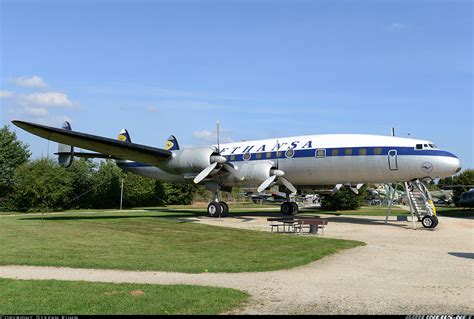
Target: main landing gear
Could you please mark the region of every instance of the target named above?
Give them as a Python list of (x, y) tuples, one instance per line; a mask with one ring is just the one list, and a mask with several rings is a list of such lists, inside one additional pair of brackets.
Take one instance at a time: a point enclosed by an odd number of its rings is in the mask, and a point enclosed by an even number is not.
[(228, 215), (229, 209), (227, 203), (223, 202), (212, 201), (208, 206), (207, 212), (209, 217), (213, 217), (216, 218), (221, 217), (225, 217)]
[(281, 213), (286, 216), (289, 216), (294, 215), (298, 213), (299, 209), (298, 205), (294, 202), (284, 202), (281, 206)]

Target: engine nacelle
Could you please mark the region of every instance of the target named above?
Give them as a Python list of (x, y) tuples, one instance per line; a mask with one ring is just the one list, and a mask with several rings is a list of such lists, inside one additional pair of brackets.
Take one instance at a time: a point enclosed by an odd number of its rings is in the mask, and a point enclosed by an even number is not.
[(253, 163), (245, 163), (239, 168), (239, 172), (240, 176), (244, 178), (244, 182), (251, 182), (260, 183), (266, 180), (271, 176), (271, 172), (275, 167), (274, 163), (268, 161), (263, 162)]
[(163, 165), (162, 169), (167, 171), (171, 173), (196, 173), (200, 172), (211, 164), (211, 157), (217, 155), (216, 149), (213, 147), (200, 147), (196, 148), (192, 148), (179, 151), (174, 151), (172, 157)]

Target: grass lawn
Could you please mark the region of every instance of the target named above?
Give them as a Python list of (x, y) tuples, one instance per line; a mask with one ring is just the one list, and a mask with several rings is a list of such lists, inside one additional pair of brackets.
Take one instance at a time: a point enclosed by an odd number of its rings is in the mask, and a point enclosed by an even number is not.
[(0, 278), (0, 314), (27, 314), (64, 315), (68, 314), (83, 315), (115, 315), (155, 315), (194, 314), (198, 315), (211, 314), (218, 314), (241, 306), (248, 296), (244, 293), (233, 289), (177, 285), (166, 286), (160, 285), (99, 283), (49, 280), (16, 280)]
[(52, 215), (26, 214), (19, 216), (0, 216), (0, 264), (59, 266), (86, 268), (167, 271), (192, 273), (211, 272), (237, 272), (268, 271), (280, 269), (287, 269), (306, 264), (341, 250), (364, 245), (360, 242), (308, 236), (293, 236), (263, 232), (210, 226), (177, 221), (168, 217), (186, 217), (206, 214), (204, 211), (198, 212), (164, 209), (160, 210), (126, 212), (102, 212), (64, 213)]
[(441, 216), (454, 217), (474, 217), (474, 209), (465, 209), (457, 207), (437, 207), (437, 214)]

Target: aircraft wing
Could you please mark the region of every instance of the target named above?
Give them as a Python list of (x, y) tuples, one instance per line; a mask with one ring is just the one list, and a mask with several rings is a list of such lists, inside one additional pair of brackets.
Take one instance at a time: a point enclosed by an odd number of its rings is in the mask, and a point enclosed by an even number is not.
[(173, 152), (165, 150), (134, 143), (124, 142), (117, 140), (68, 130), (45, 126), (38, 124), (21, 121), (12, 121), (13, 124), (28, 132), (46, 139), (54, 141), (63, 144), (69, 145), (96, 152), (113, 157), (126, 160), (131, 160), (151, 165), (156, 165), (171, 157)]

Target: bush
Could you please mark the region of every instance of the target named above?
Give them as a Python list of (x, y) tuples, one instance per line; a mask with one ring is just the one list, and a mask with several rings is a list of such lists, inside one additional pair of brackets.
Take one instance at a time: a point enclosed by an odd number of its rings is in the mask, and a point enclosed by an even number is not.
[(160, 206), (164, 205), (165, 197), (161, 184), (154, 180), (150, 178), (145, 177), (131, 173), (126, 173), (124, 181), (124, 187), (123, 206), (126, 207)]
[(64, 208), (72, 191), (71, 180), (65, 169), (61, 167), (49, 158), (43, 158), (22, 165), (16, 169), (13, 178), (13, 193), (11, 196), (15, 206), (20, 211), (43, 211), (56, 210)]
[(364, 186), (359, 190), (359, 194), (355, 194), (350, 188), (346, 187), (341, 188), (338, 192), (332, 195), (327, 195), (322, 198), (322, 208), (326, 210), (334, 211), (339, 210), (354, 210), (358, 209), (363, 205), (365, 197), (367, 196), (367, 188), (368, 187)]

